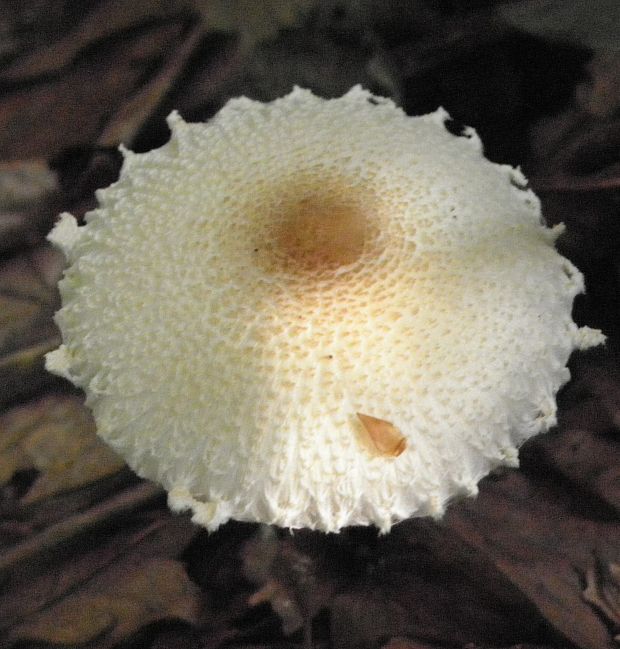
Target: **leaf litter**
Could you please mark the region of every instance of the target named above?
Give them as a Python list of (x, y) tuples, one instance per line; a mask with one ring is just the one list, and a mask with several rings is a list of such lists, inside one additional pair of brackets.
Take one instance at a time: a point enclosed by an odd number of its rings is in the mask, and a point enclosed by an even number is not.
[[(620, 230), (617, 218), (620, 177), (619, 64), (613, 22), (605, 14), (605, 4), (538, 0), (504, 4), (483, 0), (461, 8), (449, 1), (376, 4), (358, 0), (302, 0), (293, 3), (197, 0), (178, 2), (103, 0), (85, 5), (66, 0), (50, 11), (44, 2), (29, 0), (1, 18), (0, 121), (12, 125), (0, 134), (0, 638), (0, 646), (105, 647), (380, 647), (406, 649), (495, 647), (613, 649), (619, 637), (620, 373)], [(479, 499), (454, 503), (443, 523), (411, 519), (381, 538), (371, 529), (351, 529), (337, 535), (267, 530), (234, 522), (210, 536), (168, 512), (160, 489), (137, 480), (95, 436), (92, 421), (76, 392), (43, 371), (43, 355), (60, 341), (51, 316), (59, 304), (55, 287), (64, 266), (61, 257), (41, 241), (56, 212), (66, 208), (80, 215), (94, 205), (93, 190), (113, 181), (119, 165), (113, 147), (123, 140), (141, 151), (163, 144), (168, 134), (162, 118), (175, 106), (189, 119), (208, 119), (230, 97), (241, 93), (269, 100), (298, 83), (331, 97), (358, 82), (396, 98), (409, 113), (426, 112), (443, 103), (457, 121), (477, 127), (492, 159), (522, 166), (541, 197), (547, 221), (568, 224), (559, 246), (585, 273), (589, 293), (574, 304), (577, 322), (603, 328), (609, 339), (604, 350), (575, 356), (571, 363), (572, 380), (561, 393), (558, 428), (529, 442), (522, 451), (522, 469), (502, 471), (483, 480)]]

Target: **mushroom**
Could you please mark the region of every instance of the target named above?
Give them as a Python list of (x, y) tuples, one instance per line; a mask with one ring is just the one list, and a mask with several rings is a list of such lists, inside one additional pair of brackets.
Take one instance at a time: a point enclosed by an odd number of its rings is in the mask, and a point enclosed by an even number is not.
[(489, 162), (473, 129), (454, 136), (446, 127), (446, 111), (410, 118), (391, 101), (355, 87), (339, 99), (325, 100), (297, 87), (287, 96), (267, 104), (234, 98), (207, 124), (186, 124), (175, 111), (168, 118), (171, 140), (159, 149), (139, 155), (123, 149), (124, 163), (119, 181), (97, 194), (99, 205), (79, 228), (73, 216), (64, 213), (48, 238), (65, 253), (69, 265), (60, 284), (63, 306), (56, 315), (64, 343), (47, 356), (47, 368), (84, 389), (100, 435), (142, 476), (163, 484), (173, 510), (193, 509), (194, 520), (212, 531), (229, 519), (335, 532), (347, 525), (376, 524), (384, 533), (396, 522), (414, 516), (441, 516), (451, 498), (476, 494), (478, 481), (497, 465), (517, 466), (519, 444), (556, 423), (555, 392), (570, 378), (566, 363), (571, 352), (603, 342), (601, 331), (576, 326), (571, 317), (572, 298), (583, 290), (582, 274), (553, 248), (562, 226), (543, 226), (539, 202), (518, 169)]

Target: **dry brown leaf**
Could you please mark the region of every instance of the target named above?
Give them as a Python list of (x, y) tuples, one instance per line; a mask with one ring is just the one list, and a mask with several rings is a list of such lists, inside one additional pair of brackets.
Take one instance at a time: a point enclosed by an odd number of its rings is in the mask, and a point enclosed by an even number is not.
[(91, 416), (77, 396), (49, 395), (37, 401), (12, 409), (0, 416), (0, 484), (8, 481), (16, 471), (26, 469), (38, 469), (39, 475), (21, 500), (25, 503), (32, 503), (64, 491), (77, 488), (116, 473), (125, 465), (122, 459), (97, 438)]
[(4, 580), (0, 594), (0, 629), (7, 630), (24, 622), (32, 616), (61, 601), (76, 590), (84, 587), (92, 578), (106, 570), (111, 569), (116, 561), (124, 561), (127, 556), (145, 560), (155, 557), (170, 559), (178, 557), (198, 531), (186, 517), (175, 517), (165, 510), (159, 510), (154, 520), (150, 515), (145, 521), (138, 516), (118, 529), (108, 531), (95, 543), (91, 537), (69, 546), (70, 550), (54, 554), (46, 564), (44, 560), (32, 569), (14, 571), (9, 578)]
[(273, 527), (263, 526), (255, 537), (246, 543), (242, 552), (244, 573), (248, 579), (259, 586), (258, 590), (249, 598), (248, 603), (252, 606), (268, 602), (281, 621), (284, 633), (288, 635), (303, 627), (308, 635), (313, 617), (325, 606), (331, 598), (336, 584), (322, 575), (317, 557), (303, 551), (295, 545), (294, 539), (279, 539)]
[(620, 563), (611, 563), (607, 564), (603, 561), (599, 561), (597, 566), (590, 568), (586, 575), (586, 587), (583, 592), (583, 598), (588, 602), (597, 608), (616, 629), (620, 633)]
[[(542, 616), (515, 585), (482, 553), (460, 539), (444, 525), (428, 519), (417, 518), (395, 525), (389, 534), (378, 538), (375, 545), (365, 549), (361, 539), (352, 544), (344, 560), (348, 564), (355, 560), (359, 565), (359, 580), (342, 588), (329, 604), (331, 637), (333, 645), (343, 649), (374, 646), (390, 637), (422, 638), (439, 646), (462, 646), (474, 642), (489, 646), (506, 646), (519, 642), (535, 642), (539, 640), (538, 630), (545, 625)], [(340, 540), (345, 542), (346, 534)]]
[(0, 163), (0, 213), (26, 209), (46, 200), (58, 190), (58, 181), (56, 173), (52, 171), (44, 160), (22, 160), (10, 163)]
[(115, 111), (129, 99), (143, 83), (144, 78), (176, 47), (184, 27), (183, 21), (171, 21), (163, 25), (154, 25), (118, 39), (114, 45), (104, 43), (63, 72), (60, 77), (17, 86), (0, 96), (0, 121), (12, 127), (0, 130), (0, 157), (6, 160), (40, 157), (50, 158), (71, 147), (87, 146), (92, 144)]
[(203, 32), (202, 25), (197, 25), (183, 36), (181, 42), (164, 63), (158, 73), (141, 89), (127, 100), (125, 104), (121, 106), (100, 135), (97, 141), (97, 146), (110, 147), (122, 143), (129, 147), (140, 129), (168, 91), (183, 69), (200, 42)]
[(100, 649), (112, 646), (147, 624), (164, 619), (178, 619), (197, 624), (201, 614), (202, 600), (198, 587), (192, 583), (180, 562), (162, 557), (137, 559), (130, 557), (122, 561), (116, 561), (109, 569), (87, 581), (79, 590), (46, 609), (33, 615), (10, 631), (11, 641), (25, 640), (49, 642), (59, 644), (82, 644), (97, 641), (96, 646)]
[(531, 481), (521, 472), (507, 471), (501, 475), (482, 481), (479, 497), (473, 501), (466, 501), (449, 509), (445, 523), (466, 542), (484, 552), (509, 579), (526, 594), (552, 626), (576, 645), (584, 649), (612, 649), (614, 642), (605, 623), (582, 598), (581, 576), (587, 573), (596, 555), (609, 557), (610, 561), (620, 561), (620, 525), (615, 521), (608, 522), (588, 517), (590, 511), (585, 507), (581, 510), (565, 489), (555, 484)]
[(61, 275), (65, 262), (61, 254), (46, 245), (9, 259), (0, 265), (0, 408), (13, 399), (31, 394), (42, 386), (51, 382), (53, 378), (43, 369), (43, 355), (59, 345), (60, 337), (51, 317), (59, 305), (56, 283)]
[(579, 429), (566, 429), (534, 440), (529, 452), (537, 455), (539, 461), (545, 461), (573, 484), (581, 488), (586, 492), (596, 496), (620, 512), (620, 445), (609, 437), (592, 431)]
[(29, 569), (20, 567), (3, 579), (0, 594), (0, 626), (9, 640), (2, 644), (4, 648), (18, 640), (87, 645), (91, 649), (104, 649), (133, 634), (138, 628), (157, 620), (177, 618), (194, 624), (202, 619), (203, 605), (198, 589), (189, 579), (181, 563), (175, 560), (195, 537), (197, 530), (186, 517), (173, 516), (162, 508), (147, 515), (138, 515), (118, 528), (109, 529), (101, 537), (81, 536)]
[[(43, 530), (31, 534), (19, 542), (6, 548), (0, 556), (0, 574), (33, 572), (49, 555), (51, 551), (61, 551), (67, 543), (73, 542), (82, 535), (96, 530), (111, 521), (145, 506), (161, 495), (161, 488), (149, 482), (142, 482), (137, 485), (119, 492), (115, 495), (93, 505), (93, 493), (86, 505), (77, 498), (78, 503), (90, 508), (75, 514), (75, 507), (66, 511), (54, 512), (56, 516), (51, 515), (52, 521), (34, 521), (35, 524), (48, 524)], [(75, 493), (80, 495), (89, 489), (84, 489)]]
[(202, 16), (207, 29), (211, 30), (239, 32), (247, 50), (256, 42), (274, 37), (280, 30), (295, 26), (304, 15), (314, 6), (319, 4), (319, 0), (289, 0), (285, 3), (280, 0), (264, 0), (258, 4), (255, 0), (188, 0)]
[[(163, 18), (170, 18), (178, 14), (184, 3), (177, 2), (163, 3), (157, 0), (111, 0), (97, 5), (85, 15), (80, 23), (59, 39), (19, 58), (0, 72), (0, 78), (14, 81), (56, 72), (71, 63), (81, 50), (98, 41), (145, 22)], [(58, 28), (67, 27), (67, 22), (58, 24)]]

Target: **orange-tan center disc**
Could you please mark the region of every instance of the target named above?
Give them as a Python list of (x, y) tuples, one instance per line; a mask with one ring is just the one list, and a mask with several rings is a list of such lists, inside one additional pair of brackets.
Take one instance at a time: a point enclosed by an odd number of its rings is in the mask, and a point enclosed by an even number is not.
[(303, 270), (317, 271), (330, 270), (353, 263), (363, 253), (367, 228), (366, 217), (359, 205), (350, 205), (334, 197), (317, 195), (300, 199), (286, 206), (277, 220), (279, 224), (276, 231), (276, 244), (279, 253), (287, 258), (287, 265), (291, 262)]

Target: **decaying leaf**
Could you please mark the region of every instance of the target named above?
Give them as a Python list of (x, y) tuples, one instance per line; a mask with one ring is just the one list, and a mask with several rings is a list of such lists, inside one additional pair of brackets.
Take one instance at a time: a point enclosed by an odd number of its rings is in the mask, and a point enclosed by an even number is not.
[(568, 480), (588, 493), (592, 494), (620, 512), (620, 448), (614, 440), (591, 431), (578, 429), (568, 429), (546, 436), (534, 442), (531, 453), (536, 453), (539, 461), (545, 461)]
[[(97, 4), (83, 16), (79, 23), (60, 38), (39, 48), (33, 48), (0, 71), (0, 79), (9, 80), (18, 80), (53, 73), (72, 63), (81, 50), (97, 42), (140, 24), (163, 18), (170, 19), (182, 9), (182, 3), (176, 2), (161, 3), (156, 0), (113, 0)], [(60, 21), (56, 26), (57, 30), (68, 27), (70, 23)]]
[(24, 503), (34, 502), (66, 490), (73, 489), (113, 474), (120, 470), (124, 463), (112, 450), (97, 438), (92, 418), (78, 397), (72, 396), (49, 395), (37, 401), (12, 409), (0, 416), (0, 484), (8, 481), (16, 471), (27, 469), (38, 469), (39, 475), (22, 499)]
[(109, 647), (147, 624), (164, 619), (179, 619), (195, 624), (200, 617), (201, 603), (199, 589), (190, 580), (179, 562), (171, 559), (155, 558), (135, 561), (131, 558), (125, 561), (116, 562), (110, 569), (94, 577), (76, 592), (13, 628), (10, 634), (12, 640), (42, 641), (61, 644), (82, 644), (98, 639), (97, 648)]
[(521, 2), (505, 2), (500, 4), (498, 11), (502, 17), (516, 27), (542, 37), (564, 42), (571, 42), (595, 49), (619, 49), (618, 31), (620, 24), (620, 5), (614, 0), (526, 0)]
[(264, 40), (276, 35), (278, 30), (293, 27), (309, 9), (318, 4), (318, 0), (293, 0), (285, 2), (281, 0), (268, 0), (258, 3), (253, 0), (189, 0), (195, 9), (200, 12), (207, 28), (211, 30), (239, 32), (248, 50), (257, 41)]
[(25, 209), (29, 209), (49, 198), (57, 189), (57, 174), (51, 170), (44, 160), (29, 160), (10, 163), (0, 163), (0, 213)]
[(597, 566), (590, 567), (586, 574), (586, 587), (583, 592), (583, 598), (599, 610), (614, 627), (619, 634), (616, 639), (620, 639), (620, 563), (606, 563), (599, 561)]
[(242, 554), (244, 571), (248, 579), (259, 586), (258, 590), (249, 598), (248, 603), (252, 606), (268, 602), (281, 621), (284, 633), (288, 635), (301, 628), (305, 629), (306, 637), (309, 638), (312, 620), (321, 608), (328, 604), (336, 584), (322, 572), (317, 557), (303, 551), (295, 545), (293, 539), (279, 539), (273, 528), (263, 525), (255, 537), (246, 542)]
[(99, 136), (97, 142), (98, 146), (114, 146), (121, 142), (126, 146), (130, 145), (140, 129), (168, 91), (185, 66), (189, 58), (196, 48), (203, 34), (203, 29), (201, 25), (197, 25), (181, 37), (181, 42), (174, 53), (163, 64), (158, 72), (145, 86), (141, 88), (122, 105)]
[[(373, 647), (391, 637), (422, 638), (442, 646), (461, 646), (475, 642), (485, 646), (507, 646), (516, 639), (522, 642), (537, 642), (537, 632), (544, 624), (543, 618), (522, 592), (482, 553), (460, 539), (442, 523), (426, 519), (414, 519), (395, 526), (389, 535), (379, 537), (374, 543), (364, 547), (372, 537), (350, 538), (351, 545), (345, 556), (345, 565), (358, 565), (358, 579), (340, 588), (329, 604), (331, 641), (338, 648)], [(341, 541), (346, 549), (346, 536)]]
[(50, 381), (50, 375), (43, 370), (43, 355), (59, 345), (60, 337), (51, 317), (58, 306), (57, 283), (65, 264), (63, 256), (49, 246), (45, 245), (11, 258), (0, 265), (0, 406), (4, 406), (16, 397), (29, 395)]
[(201, 617), (202, 601), (195, 585), (190, 582), (181, 564), (176, 559), (196, 534), (196, 529), (186, 518), (174, 517), (162, 510), (143, 521), (137, 516), (132, 522), (106, 534), (94, 546), (91, 538), (74, 543), (49, 565), (5, 580), (0, 591), (0, 628), (12, 639), (39, 639), (51, 642), (83, 643), (105, 631), (97, 647), (106, 647), (154, 620), (174, 617), (195, 623)]
[(446, 521), (447, 525), (467, 543), (483, 551), (508, 578), (523, 591), (542, 613), (548, 622), (572, 642), (583, 649), (613, 649), (613, 640), (608, 629), (601, 619), (583, 599), (580, 575), (587, 573), (595, 554), (608, 557), (610, 561), (620, 561), (620, 526), (614, 521), (607, 522), (587, 515), (593, 513), (587, 508), (579, 509), (562, 487), (548, 482), (530, 481), (522, 472), (510, 471), (492, 480), (486, 480), (481, 483), (480, 496), (474, 501), (466, 501), (450, 509)]
[(0, 153), (5, 160), (14, 160), (29, 157), (53, 157), (72, 147), (92, 145), (110, 118), (150, 77), (148, 73), (166, 59), (166, 53), (174, 50), (184, 30), (184, 22), (176, 20), (162, 25), (155, 25), (119, 39), (113, 44), (103, 43), (80, 59), (58, 78), (44, 77), (29, 84), (19, 85), (4, 93), (0, 99), (0, 121), (11, 124), (11, 128), (0, 130)]

